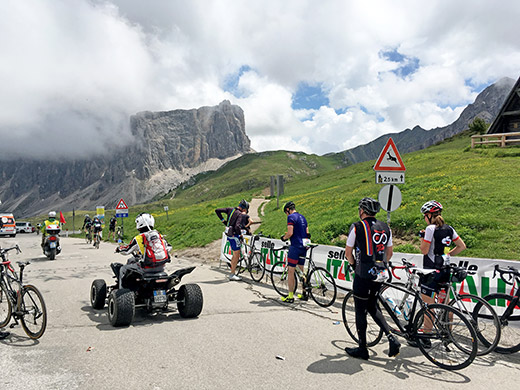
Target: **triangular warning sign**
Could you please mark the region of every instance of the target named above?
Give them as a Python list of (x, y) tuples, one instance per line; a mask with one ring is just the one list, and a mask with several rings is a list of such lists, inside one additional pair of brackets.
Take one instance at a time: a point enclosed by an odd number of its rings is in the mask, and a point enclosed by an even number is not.
[(376, 171), (405, 171), (406, 169), (400, 155), (394, 142), (390, 137), (385, 146), (382, 150), (373, 168)]
[(128, 207), (124, 201), (123, 199), (120, 199), (116, 208), (117, 210), (122, 209), (128, 209)]

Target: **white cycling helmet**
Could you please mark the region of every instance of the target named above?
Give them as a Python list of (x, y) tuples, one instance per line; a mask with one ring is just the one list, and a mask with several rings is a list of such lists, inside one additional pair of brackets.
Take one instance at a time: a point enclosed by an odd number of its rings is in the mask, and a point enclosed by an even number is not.
[(137, 217), (135, 221), (136, 223), (136, 229), (140, 231), (142, 229), (146, 227), (149, 229), (147, 230), (152, 230), (154, 227), (155, 222), (154, 218), (151, 214), (147, 213), (142, 213), (137, 216)]
[(48, 214), (49, 218), (55, 218), (56, 216), (56, 212), (54, 211), (50, 211)]

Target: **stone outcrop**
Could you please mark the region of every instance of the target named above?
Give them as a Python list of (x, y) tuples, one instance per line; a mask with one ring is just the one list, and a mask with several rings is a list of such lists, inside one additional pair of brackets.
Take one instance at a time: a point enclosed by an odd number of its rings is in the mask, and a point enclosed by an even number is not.
[(113, 209), (120, 197), (130, 204), (146, 202), (158, 194), (163, 193), (197, 173), (216, 169), (226, 162), (250, 151), (250, 141), (246, 135), (243, 109), (224, 100), (219, 106), (187, 110), (176, 110), (165, 112), (142, 112), (130, 117), (132, 140), (128, 145), (114, 151), (109, 155), (99, 156), (90, 160), (45, 161), (37, 160), (17, 160), (0, 166), (0, 198), (2, 202), (1, 210), (12, 212), (18, 217), (29, 216), (50, 210), (92, 209), (99, 204)]

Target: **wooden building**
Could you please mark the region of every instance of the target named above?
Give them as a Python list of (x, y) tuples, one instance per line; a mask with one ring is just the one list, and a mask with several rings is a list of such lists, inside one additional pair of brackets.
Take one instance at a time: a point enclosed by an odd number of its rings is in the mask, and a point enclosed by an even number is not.
[(512, 89), (499, 113), (489, 128), (486, 134), (494, 134), (513, 133), (520, 132), (520, 78), (519, 78)]

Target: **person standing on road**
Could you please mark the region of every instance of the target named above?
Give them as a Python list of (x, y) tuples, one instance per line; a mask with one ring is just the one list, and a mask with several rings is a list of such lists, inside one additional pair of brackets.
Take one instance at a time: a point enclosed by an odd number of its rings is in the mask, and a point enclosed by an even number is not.
[(376, 219), (375, 215), (381, 210), (379, 202), (371, 198), (365, 197), (359, 201), (359, 206), (358, 210), (360, 221), (353, 224), (350, 228), (346, 244), (346, 256), (349, 263), (355, 270), (355, 277), (353, 283), (353, 290), (355, 306), (356, 326), (358, 334), (359, 346), (355, 348), (345, 348), (347, 354), (353, 357), (368, 360), (369, 356), (366, 337), (367, 325), (367, 313), (369, 313), (388, 338), (390, 346), (388, 356), (393, 357), (399, 354), (400, 342), (390, 333), (390, 329), (377, 305), (376, 295), (381, 288), (384, 277), (384, 271), (388, 272), (387, 263), (393, 255), (392, 235), (389, 226), (385, 223)]
[[(289, 303), (294, 302), (295, 278), (295, 269), (297, 265), (303, 273), (307, 248), (306, 248), (303, 240), (310, 239), (310, 235), (306, 218), (295, 210), (295, 206), (294, 202), (290, 201), (284, 205), (283, 210), (287, 217), (287, 231), (281, 238), (282, 241), (290, 240), (290, 244), (287, 258), (288, 264), (288, 271), (287, 276), (289, 292), (287, 296), (280, 299), (284, 302)], [(297, 297), (303, 300), (307, 300), (308, 298), (304, 289), (301, 294)], [(304, 288), (303, 283), (301, 288)]]
[(110, 242), (110, 238), (111, 234), (115, 242), (115, 232), (116, 228), (117, 220), (115, 216), (112, 216), (109, 222), (109, 230), (108, 239)]
[[(442, 203), (432, 200), (425, 203), (421, 208), (421, 212), (427, 224), (426, 228), (418, 233), (421, 238), (420, 249), (423, 255), (423, 268), (428, 269), (435, 269), (435, 271), (422, 277), (420, 281), (420, 286), (423, 299), (425, 303), (435, 303), (435, 296), (440, 290), (439, 284), (445, 282), (449, 281), (450, 272), (449, 265), (451, 255), (455, 255), (466, 249), (466, 245), (456, 232), (452, 226), (446, 224), (441, 214), (443, 209)], [(432, 327), (430, 319), (425, 316), (424, 331), (431, 330)], [(455, 245), (453, 249), (449, 249), (452, 243)]]
[[(242, 227), (242, 219), (243, 213), (249, 209), (249, 205), (247, 201), (241, 200), (237, 208), (219, 208), (215, 210), (215, 212), (221, 221), (226, 227), (225, 234), (226, 232), (227, 239), (230, 244), (233, 254), (231, 260), (231, 272), (228, 277), (230, 281), (240, 281), (241, 277), (235, 275), (236, 269), (240, 255), (241, 245), (241, 239), (242, 235), (241, 231)], [(227, 218), (223, 218), (223, 214), (226, 214)]]

